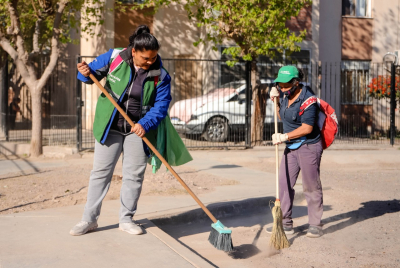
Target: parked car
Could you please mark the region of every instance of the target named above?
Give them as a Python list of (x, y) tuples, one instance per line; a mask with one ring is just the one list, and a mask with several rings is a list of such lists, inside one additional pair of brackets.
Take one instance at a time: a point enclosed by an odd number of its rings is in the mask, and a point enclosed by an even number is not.
[[(225, 84), (218, 88), (212, 90), (205, 95), (194, 98), (182, 100), (175, 103), (170, 110), (170, 115), (172, 123), (178, 132), (186, 134), (201, 134), (206, 140), (216, 142), (222, 142), (227, 140), (230, 131), (235, 130), (239, 130), (244, 131), (245, 121), (245, 96), (246, 84), (244, 80)], [(268, 98), (266, 108), (265, 124), (271, 126), (274, 122), (274, 109), (273, 102)], [(260, 83), (271, 87), (273, 83), (273, 79), (262, 79)]]

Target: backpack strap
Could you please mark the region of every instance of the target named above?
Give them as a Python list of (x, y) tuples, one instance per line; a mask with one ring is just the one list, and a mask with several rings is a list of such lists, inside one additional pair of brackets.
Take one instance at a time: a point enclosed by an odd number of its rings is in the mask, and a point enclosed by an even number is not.
[(304, 101), (300, 107), (300, 110), (299, 115), (301, 116), (307, 108), (311, 106), (312, 104), (317, 103), (317, 97), (313, 96), (310, 97)]

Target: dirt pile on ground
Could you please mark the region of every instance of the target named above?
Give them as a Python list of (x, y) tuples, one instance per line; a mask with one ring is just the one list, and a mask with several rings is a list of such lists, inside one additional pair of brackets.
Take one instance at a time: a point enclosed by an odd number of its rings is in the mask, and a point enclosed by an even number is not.
[[(70, 166), (38, 171), (30, 175), (14, 174), (8, 174), (0, 176), (0, 214), (8, 214), (40, 209), (67, 206), (85, 203), (87, 194), (89, 178), (92, 165), (88, 163), (78, 165), (76, 164)], [(149, 165), (146, 171), (143, 187), (142, 195), (181, 195), (187, 193), (171, 173), (167, 171), (164, 166), (154, 175)], [(174, 168), (177, 172), (186, 183), (195, 193), (200, 195), (214, 190), (216, 186), (227, 185), (233, 185), (238, 183), (238, 181), (219, 178), (215, 176), (205, 176), (198, 173), (194, 170), (183, 166)], [(119, 199), (121, 185), (122, 185), (122, 166), (117, 164), (111, 184), (110, 188), (105, 200), (112, 200)]]

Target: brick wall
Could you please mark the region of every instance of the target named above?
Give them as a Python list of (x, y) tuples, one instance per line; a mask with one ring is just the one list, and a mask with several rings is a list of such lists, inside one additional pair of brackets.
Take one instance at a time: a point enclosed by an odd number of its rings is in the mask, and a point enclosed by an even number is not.
[(292, 31), (296, 33), (296, 34), (305, 29), (307, 30), (307, 34), (306, 35), (305, 40), (312, 40), (312, 7), (311, 5), (301, 9), (298, 16), (297, 17), (293, 17), (288, 21), (286, 23), (286, 27), (287, 27)]
[(114, 47), (125, 47), (128, 45), (130, 36), (135, 30), (138, 26), (144, 24), (148, 26), (153, 33), (153, 24), (154, 16), (151, 14), (153, 10), (152, 8), (135, 11), (130, 9), (130, 5), (126, 5), (126, 10), (127, 11), (123, 12), (117, 9), (115, 11), (115, 26)]

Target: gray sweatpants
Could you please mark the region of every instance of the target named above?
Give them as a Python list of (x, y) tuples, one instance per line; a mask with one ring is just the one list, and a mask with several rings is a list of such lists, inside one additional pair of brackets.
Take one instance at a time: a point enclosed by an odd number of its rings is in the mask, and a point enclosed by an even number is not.
[(281, 203), (281, 207), (283, 215), (283, 225), (290, 227), (293, 226), (292, 215), (292, 209), (295, 192), (293, 188), (296, 183), (300, 171), (301, 169), (302, 175), (303, 191), (307, 202), (308, 208), (309, 225), (319, 227), (321, 226), (321, 220), (323, 212), (323, 196), (320, 178), (320, 164), (323, 151), (321, 141), (314, 144), (304, 144), (296, 150), (292, 150), (285, 148), (279, 171), (279, 192)]
[(110, 131), (104, 145), (102, 145), (96, 141), (95, 145), (93, 170), (91, 172), (89, 183), (87, 199), (82, 219), (84, 221), (90, 222), (97, 221), (100, 214), (102, 202), (109, 189), (115, 166), (122, 152), (123, 152), (122, 166), (123, 165), (122, 183), (120, 195), (121, 206), (119, 216), (119, 222), (124, 223), (131, 222), (137, 208), (137, 203), (142, 189), (142, 185), (148, 157), (144, 154), (142, 139), (135, 134), (124, 135), (115, 131)]

